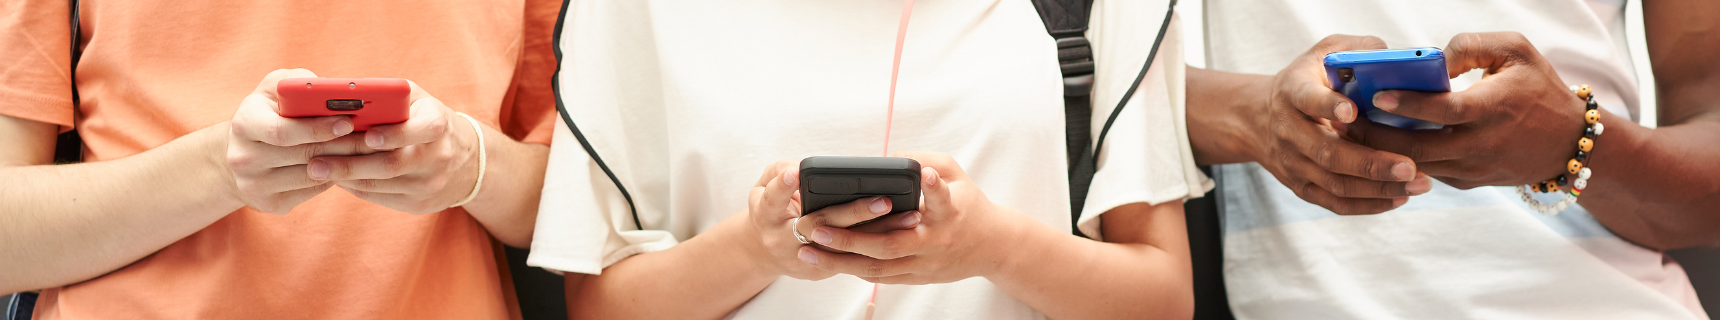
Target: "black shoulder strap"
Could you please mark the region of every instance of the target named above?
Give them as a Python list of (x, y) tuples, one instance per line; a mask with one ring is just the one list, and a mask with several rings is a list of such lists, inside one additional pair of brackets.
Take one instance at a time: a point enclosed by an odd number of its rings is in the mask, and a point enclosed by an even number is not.
[(1077, 227), (1097, 164), (1097, 155), (1110, 128), (1128, 101), (1135, 93), (1154, 61), (1169, 24), (1176, 1), (1171, 1), (1145, 64), (1102, 128), (1096, 142), (1091, 137), (1092, 93), (1094, 65), (1092, 50), (1084, 34), (1087, 29), (1092, 0), (1032, 0), (1051, 36), (1057, 41), (1058, 55), (1064, 86), (1066, 138), (1073, 234), (1086, 237)]
[[(1051, 36), (1055, 39), (1064, 86), (1064, 103), (1066, 138), (1066, 155), (1068, 162), (1068, 173), (1073, 221), (1079, 219), (1090, 183), (1096, 169), (1093, 163), (1090, 122), (1092, 110), (1091, 99), (1094, 65), (1088, 40), (1083, 36), (1088, 27), (1090, 8), (1093, 0), (1032, 0)], [(1081, 231), (1072, 224), (1074, 234), (1082, 235)]]

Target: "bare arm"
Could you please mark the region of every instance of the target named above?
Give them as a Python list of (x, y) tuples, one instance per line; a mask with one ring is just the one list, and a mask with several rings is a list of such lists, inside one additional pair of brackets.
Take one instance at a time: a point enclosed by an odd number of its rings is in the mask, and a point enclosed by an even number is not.
[(604, 269), (601, 275), (566, 277), (570, 319), (718, 319), (730, 313), (782, 276), (813, 280), (825, 279), (836, 274), (808, 264), (806, 250), (820, 251), (793, 239), (791, 221), (800, 221), (799, 233), (806, 235), (816, 226), (845, 228), (868, 233), (914, 228), (915, 224), (900, 215), (884, 216), (892, 206), (886, 201), (875, 203), (876, 198), (863, 198), (847, 204), (828, 207), (801, 217), (793, 201), (798, 177), (797, 160), (781, 160), (768, 167), (752, 189), (747, 210), (731, 215), (714, 227), (664, 251), (634, 255)]
[(1101, 227), (1106, 243), (1077, 237), (1040, 224), (1020, 232), (1014, 254), (996, 274), (986, 277), (1005, 292), (1053, 318), (1064, 319), (1190, 319), (1194, 311), (1191, 265), (1181, 201), (1153, 205), (1138, 203), (1118, 207), (1102, 215)]
[(49, 165), (57, 128), (49, 124), (0, 115), (0, 178), (0, 203), (6, 203), (0, 212), (0, 249), (0, 292), (12, 292), (58, 286), (92, 278), (127, 265), (199, 230), (244, 205), (228, 186), (234, 185), (226, 171), (225, 153), (228, 129), (225, 123), (191, 133), (160, 147), (118, 160), (66, 165)]
[(1600, 221), (1622, 237), (1651, 248), (1662, 249), (1720, 245), (1720, 186), (1720, 130), (1720, 101), (1713, 96), (1715, 88), (1720, 88), (1720, 59), (1714, 59), (1713, 52), (1720, 52), (1720, 20), (1714, 19), (1711, 13), (1720, 12), (1720, 1), (1650, 1), (1643, 3), (1648, 46), (1657, 87), (1660, 128), (1648, 129), (1627, 121), (1606, 121), (1604, 135), (1598, 139), (1590, 166), (1595, 173), (1579, 201)]
[(570, 319), (718, 319), (740, 306), (775, 280), (778, 276), (751, 259), (755, 254), (738, 245), (749, 228), (746, 214), (736, 214), (713, 228), (667, 250), (633, 256), (604, 269), (601, 275), (591, 276), (571, 274), (566, 279)]
[(1337, 51), (1386, 48), (1379, 38), (1333, 35), (1322, 40), (1275, 75), (1252, 75), (1188, 68), (1188, 89), (1187, 119), (1190, 142), (1197, 162), (1203, 165), (1250, 162), (1257, 162), (1300, 198), (1339, 214), (1375, 214), (1401, 206), (1409, 197), (1431, 191), (1432, 179), (1418, 172), (1418, 167), (1408, 157), (1363, 146), (1347, 130), (1358, 118), (1355, 104), (1347, 97), (1332, 90), (1319, 60), (1328, 53)]
[[(477, 197), (463, 207), (471, 215), (495, 237), (507, 245), (521, 248), (528, 247), (534, 230), (537, 208), (542, 190), (549, 149), (547, 145), (521, 142), (511, 139), (500, 131), (484, 126), (487, 162), (483, 185)], [(477, 162), (474, 158), (471, 162), (474, 167)], [(457, 128), (462, 131), (470, 128)]]
[(1267, 128), (1266, 108), (1270, 90), (1271, 76), (1230, 73), (1191, 67), (1187, 67), (1187, 119), (1190, 142), (1198, 165), (1207, 165), (1253, 162), (1260, 147), (1254, 145), (1263, 142), (1253, 137), (1252, 128)]

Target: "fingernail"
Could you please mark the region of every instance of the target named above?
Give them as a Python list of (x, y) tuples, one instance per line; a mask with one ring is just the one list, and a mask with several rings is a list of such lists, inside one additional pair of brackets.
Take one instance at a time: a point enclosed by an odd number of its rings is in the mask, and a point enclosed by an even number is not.
[(365, 138), (367, 146), (374, 149), (382, 147), (385, 140), (385, 137), (380, 133), (368, 133)]
[(927, 167), (922, 170), (922, 175), (924, 176), (923, 181), (926, 186), (933, 186), (938, 182), (939, 178), (938, 174), (936, 170), (929, 167)]
[(918, 211), (914, 211), (909, 213), (902, 221), (903, 228), (912, 228), (916, 227), (921, 220), (921, 215)]
[(796, 187), (799, 186), (796, 184), (798, 177), (797, 170), (793, 169), (787, 169), (783, 171), (782, 180), (785, 185)]
[(1346, 102), (1341, 102), (1336, 105), (1334, 111), (1338, 121), (1345, 123), (1349, 123), (1353, 121), (1355, 116), (1355, 109), (1350, 102), (1344, 101)]
[(338, 136), (346, 135), (352, 132), (354, 128), (351, 122), (346, 120), (341, 120), (336, 122), (333, 126), (333, 133)]
[(311, 179), (319, 180), (323, 180), (327, 178), (329, 174), (329, 167), (325, 160), (313, 160), (307, 165), (308, 173)]
[(1419, 195), (1431, 191), (1431, 179), (1424, 175), (1422, 175), (1411, 181), (1406, 186), (1406, 192), (1412, 195)]
[(1400, 162), (1392, 167), (1391, 171), (1394, 177), (1400, 181), (1411, 181), (1415, 176), (1413, 165), (1408, 162)]
[(869, 208), (873, 213), (887, 213), (891, 206), (887, 202), (887, 198), (883, 197), (877, 197), (870, 203)]
[(800, 249), (798, 255), (799, 259), (809, 264), (817, 264), (817, 257), (815, 253), (811, 252), (806, 248), (802, 248), (804, 249)]
[(1384, 91), (1382, 91), (1375, 94), (1373, 98), (1374, 106), (1377, 108), (1387, 111), (1393, 111), (1400, 104), (1396, 94)]
[(832, 240), (832, 236), (829, 232), (822, 229), (813, 230), (812, 239), (814, 242), (826, 244), (830, 243)]
[(1408, 198), (1405, 197), (1401, 198), (1394, 198), (1392, 208), (1396, 208), (1401, 206), (1405, 203), (1406, 203)]

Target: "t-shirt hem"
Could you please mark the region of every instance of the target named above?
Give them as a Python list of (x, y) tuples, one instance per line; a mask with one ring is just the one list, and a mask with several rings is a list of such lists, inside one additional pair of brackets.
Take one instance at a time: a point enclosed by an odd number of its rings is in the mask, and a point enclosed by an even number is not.
[[(59, 126), (59, 132), (65, 132), (71, 130), (75, 124), (72, 103), (71, 99), (46, 99), (35, 97), (12, 95), (0, 93), (0, 101), (7, 101), (11, 103), (0, 103), (0, 115), (4, 115), (29, 120), (52, 124)], [(55, 110), (63, 106), (64, 110)]]

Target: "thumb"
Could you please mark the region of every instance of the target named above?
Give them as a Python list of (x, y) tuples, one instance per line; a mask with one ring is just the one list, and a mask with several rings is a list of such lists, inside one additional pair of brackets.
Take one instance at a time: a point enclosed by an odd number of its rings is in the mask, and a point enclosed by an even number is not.
[(1536, 63), (1543, 60), (1539, 53), (1525, 36), (1516, 32), (1489, 32), (1487, 33), (1464, 33), (1454, 36), (1444, 50), (1447, 62), (1448, 76), (1454, 78), (1473, 69), (1485, 69), (1487, 74), (1495, 74), (1510, 66)]
[(921, 176), (922, 188), (922, 203), (921, 207), (922, 211), (941, 212), (952, 209), (952, 197), (949, 187), (948, 181), (943, 180), (937, 170), (929, 166), (922, 168)]

